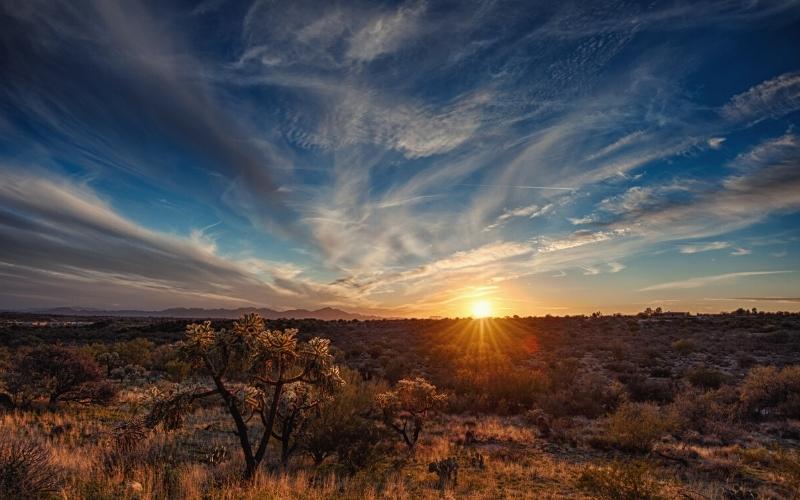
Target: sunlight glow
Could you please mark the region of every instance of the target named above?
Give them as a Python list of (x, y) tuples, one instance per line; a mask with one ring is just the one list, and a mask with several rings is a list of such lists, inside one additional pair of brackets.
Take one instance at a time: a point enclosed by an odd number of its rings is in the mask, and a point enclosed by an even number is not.
[(472, 304), (472, 316), (475, 318), (485, 318), (491, 316), (492, 312), (492, 308), (490, 302), (486, 300), (481, 300)]

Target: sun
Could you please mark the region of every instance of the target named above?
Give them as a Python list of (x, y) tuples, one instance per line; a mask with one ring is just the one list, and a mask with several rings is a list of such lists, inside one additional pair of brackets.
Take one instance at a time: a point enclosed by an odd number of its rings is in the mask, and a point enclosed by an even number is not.
[(472, 303), (472, 316), (475, 318), (485, 318), (491, 316), (492, 310), (490, 302), (485, 300), (480, 300)]

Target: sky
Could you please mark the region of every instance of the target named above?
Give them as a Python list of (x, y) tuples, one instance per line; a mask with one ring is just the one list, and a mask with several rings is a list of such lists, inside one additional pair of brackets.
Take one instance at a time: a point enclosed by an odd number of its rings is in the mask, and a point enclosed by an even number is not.
[(701, 312), (750, 308), (798, 311), (800, 296), (800, 1), (546, 2), (522, 1), (288, 2), (215, 0), (180, 2), (5, 0), (0, 5), (0, 310), (63, 306), (132, 309), (264, 306), (278, 309), (330, 307), (389, 316), (464, 316), (481, 299), (498, 315), (634, 312), (650, 307)]

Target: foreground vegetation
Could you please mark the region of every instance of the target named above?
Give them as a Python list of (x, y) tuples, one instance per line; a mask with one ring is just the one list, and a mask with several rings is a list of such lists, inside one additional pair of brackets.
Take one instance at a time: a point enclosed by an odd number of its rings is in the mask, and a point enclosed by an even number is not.
[(649, 313), (636, 316), (366, 321), (262, 320), (258, 317), (190, 324), (184, 321), (144, 319), (89, 319), (69, 325), (42, 322), (43, 318), (6, 316), (0, 336), (2, 381), (0, 424), (0, 493), (5, 498), (437, 498), (441, 496), (479, 498), (796, 498), (800, 482), (800, 315), (743, 312), (702, 317)]

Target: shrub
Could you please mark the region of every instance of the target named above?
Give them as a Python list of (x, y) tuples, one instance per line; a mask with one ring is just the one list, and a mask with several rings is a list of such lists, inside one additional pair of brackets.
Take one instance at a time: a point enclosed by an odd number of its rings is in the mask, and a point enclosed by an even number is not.
[(679, 339), (671, 344), (672, 348), (679, 353), (685, 355), (690, 353), (696, 350), (696, 346), (694, 342), (688, 339)]
[(132, 365), (149, 366), (152, 358), (152, 354), (155, 348), (155, 343), (145, 338), (139, 337), (128, 341), (116, 343), (113, 347), (113, 351), (118, 355), (121, 360), (121, 366), (128, 365)]
[(631, 400), (639, 402), (644, 402), (649, 401), (661, 403), (666, 403), (672, 401), (674, 394), (673, 382), (669, 379), (652, 379), (639, 374), (630, 377), (626, 385)]
[(731, 417), (735, 410), (737, 396), (733, 388), (727, 386), (718, 390), (706, 391), (690, 388), (678, 394), (668, 410), (676, 431), (683, 434), (693, 431), (702, 434), (728, 434), (730, 429)]
[(376, 398), (377, 405), (382, 413), (384, 424), (402, 437), (409, 450), (413, 450), (423, 428), (425, 421), (432, 412), (442, 407), (446, 402), (447, 398), (445, 394), (437, 392), (437, 388), (423, 377), (417, 377), (413, 379), (404, 379), (399, 381), (395, 389), (379, 394)]
[(42, 345), (21, 354), (15, 361), (11, 370), (5, 374), (6, 387), (16, 398), (19, 404), (25, 405), (40, 397), (46, 397), (51, 405), (61, 400), (86, 401), (95, 401), (95, 397), (102, 402), (108, 400), (112, 387), (104, 383), (101, 369), (90, 355), (85, 352), (57, 345)]
[(589, 466), (581, 472), (577, 483), (578, 487), (587, 491), (589, 495), (599, 499), (616, 500), (655, 500), (665, 498), (662, 494), (662, 489), (658, 482), (654, 479), (649, 465), (641, 460), (633, 462), (614, 462), (605, 467)]
[(727, 381), (728, 377), (725, 373), (713, 368), (702, 366), (696, 366), (688, 369), (686, 376), (691, 385), (704, 389), (718, 389), (721, 385)]
[(590, 418), (597, 418), (615, 409), (621, 400), (624, 392), (620, 384), (609, 380), (597, 374), (579, 372), (573, 383), (567, 386), (557, 384), (549, 391), (540, 397), (539, 406), (546, 412), (556, 417), (583, 416)]
[(49, 452), (43, 447), (32, 441), (23, 441), (15, 439), (3, 438), (0, 442), (0, 492), (6, 498), (21, 499), (35, 499), (54, 494), (59, 489), (60, 483), (58, 470), (52, 465)]
[(175, 359), (173, 359), (166, 362), (163, 367), (168, 379), (174, 382), (181, 382), (189, 376), (191, 372), (191, 365), (185, 362)]
[(800, 418), (800, 365), (793, 365), (779, 369), (773, 366), (759, 366), (750, 370), (741, 386), (740, 402), (743, 412), (753, 418), (775, 413), (791, 418)]
[(316, 465), (321, 464), (326, 458), (335, 454), (340, 465), (348, 472), (354, 472), (364, 466), (372, 457), (376, 450), (380, 432), (374, 421), (367, 417), (377, 394), (386, 389), (385, 384), (371, 380), (362, 382), (359, 373), (344, 369), (343, 374), (346, 384), (337, 392), (336, 397), (323, 403), (314, 416), (310, 419), (302, 445), (303, 449), (310, 455)]
[(658, 406), (650, 403), (632, 403), (628, 402), (621, 405), (614, 414), (609, 417), (607, 430), (601, 441), (607, 445), (624, 451), (639, 452), (647, 452), (651, 450), (653, 445), (670, 427), (667, 419), (662, 416)]

